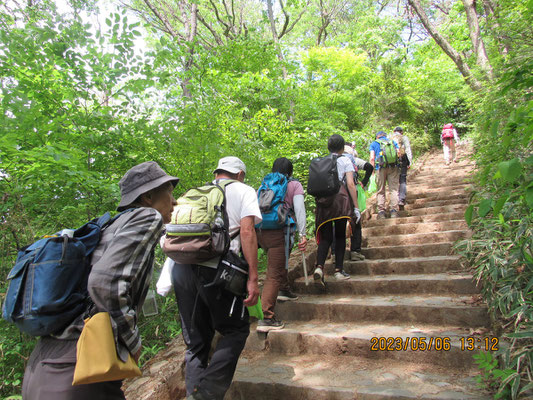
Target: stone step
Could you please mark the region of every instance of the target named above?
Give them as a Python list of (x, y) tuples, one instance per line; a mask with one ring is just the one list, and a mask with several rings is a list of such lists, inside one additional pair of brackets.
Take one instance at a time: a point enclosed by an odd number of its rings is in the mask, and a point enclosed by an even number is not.
[(416, 198), (425, 197), (430, 197), (437, 194), (440, 194), (441, 192), (457, 194), (460, 193), (467, 193), (470, 191), (471, 185), (468, 184), (452, 185), (441, 187), (435, 187), (430, 185), (416, 184), (408, 181), (407, 186), (407, 192), (408, 200), (410, 195)]
[(455, 220), (464, 220), (464, 210), (457, 210), (459, 211), (445, 212), (434, 214), (404, 216), (400, 218), (392, 219), (383, 219), (377, 220), (375, 213), (371, 219), (363, 222), (363, 229), (372, 227), (383, 226), (392, 226), (404, 224), (422, 224), (434, 222), (439, 222)]
[[(461, 260), (461, 256), (453, 255), (448, 256), (421, 257), (411, 258), (396, 258), (376, 260), (352, 261), (344, 260), (344, 268), (347, 273), (358, 275), (375, 275), (398, 274), (402, 275), (411, 274), (431, 274), (442, 273), (450, 271), (462, 271)], [(325, 267), (327, 274), (332, 274), (334, 271), (333, 263), (327, 262)]]
[(375, 236), (369, 235), (363, 236), (363, 240), (362, 242), (364, 247), (392, 246), (401, 245), (432, 243), (453, 242), (462, 239), (471, 235), (470, 231), (466, 230), (452, 230), (440, 232), (421, 233), (409, 234), (401, 234), (385, 236)]
[(456, 187), (459, 185), (466, 185), (471, 183), (470, 181), (471, 177), (441, 177), (443, 178), (427, 176), (423, 177), (417, 176), (412, 179), (406, 178), (408, 179), (407, 184), (408, 188), (411, 187), (425, 187), (437, 189), (440, 189), (452, 186)]
[[(249, 342), (258, 341), (251, 347), (247, 342), (247, 349), (253, 348), (267, 349), (268, 352), (291, 355), (306, 354), (318, 354), (328, 356), (352, 356), (373, 359), (386, 359), (425, 363), (466, 370), (474, 366), (473, 357), (474, 351), (468, 351), (469, 342), (465, 340), (470, 334), (470, 330), (462, 327), (419, 324), (413, 325), (397, 324), (363, 324), (359, 322), (325, 324), (321, 321), (295, 322), (286, 322), (284, 329), (263, 333), (255, 331), (256, 323), (252, 324)], [(475, 342), (479, 339), (479, 346), (498, 346), (490, 334), (476, 337)]]
[(289, 356), (273, 353), (260, 355), (245, 352), (240, 358), (232, 385), (225, 398), (227, 400), (248, 400), (299, 399), (326, 400), (389, 400), (396, 399), (409, 400), (414, 399), (451, 400), (463, 399), (468, 400), (490, 399), (492, 398), (478, 389), (475, 381), (476, 371), (456, 371), (452, 368), (420, 363), (409, 363), (392, 360), (371, 360), (360, 357), (328, 356), (308, 354)]
[[(479, 293), (479, 290), (473, 281), (472, 275), (464, 273), (460, 274), (443, 273), (437, 274), (416, 274), (402, 275), (398, 274), (363, 276), (352, 275), (349, 280), (338, 281), (330, 274), (326, 273), (327, 291), (328, 294), (348, 295), (373, 295), (378, 293), (382, 295), (403, 294), (424, 294), (465, 295)], [(299, 294), (320, 294), (324, 292), (324, 288), (322, 284), (315, 282), (311, 276), (306, 287), (304, 278), (299, 278), (293, 282), (292, 289)]]
[(364, 227), (362, 230), (363, 237), (376, 237), (394, 235), (400, 235), (420, 233), (443, 232), (448, 230), (452, 227), (457, 230), (467, 229), (468, 227), (464, 219), (458, 219), (445, 222), (412, 223), (406, 223), (395, 225), (388, 225), (368, 227)]
[(408, 204), (405, 211), (400, 211), (400, 217), (416, 216), (421, 215), (430, 215), (446, 213), (455, 212), (462, 212), (464, 217), (464, 212), (467, 207), (467, 203), (462, 204), (455, 204), (451, 205), (447, 204), (439, 205), (426, 205), (419, 207), (412, 207)]
[(426, 202), (442, 200), (446, 200), (453, 204), (457, 200), (462, 200), (464, 199), (469, 200), (470, 196), (470, 193), (463, 191), (457, 191), (455, 192), (448, 192), (418, 193), (409, 193), (408, 191), (406, 198), (407, 204), (412, 204), (416, 202), (424, 200)]
[(405, 245), (397, 246), (388, 246), (368, 248), (363, 248), (361, 252), (365, 257), (371, 260), (398, 258), (425, 257), (440, 256), (451, 255), (453, 242), (442, 242), (444, 243), (428, 244)]
[(431, 208), (451, 206), (457, 206), (462, 205), (465, 209), (469, 202), (469, 199), (465, 197), (460, 197), (462, 198), (458, 198), (450, 200), (436, 200), (432, 198), (423, 198), (417, 199), (405, 205), (405, 211), (411, 211), (416, 209), (425, 208)]
[[(397, 296), (393, 295), (375, 296), (358, 296), (354, 295), (344, 296), (323, 294), (321, 295), (302, 295), (297, 301), (283, 302), (278, 302), (276, 308), (276, 317), (284, 321), (303, 321), (315, 319), (322, 319), (324, 323), (362, 321), (377, 323), (401, 323), (410, 324), (417, 323), (440, 324), (468, 327), (489, 326), (489, 319), (486, 306), (473, 305), (474, 300), (472, 296), (451, 296), (421, 295)], [(315, 286), (320, 284), (312, 282)]]

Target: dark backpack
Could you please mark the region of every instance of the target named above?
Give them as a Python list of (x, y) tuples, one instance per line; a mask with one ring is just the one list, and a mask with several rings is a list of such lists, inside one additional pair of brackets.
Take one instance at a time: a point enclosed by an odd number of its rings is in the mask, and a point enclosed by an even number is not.
[(319, 157), (312, 160), (309, 168), (309, 172), (307, 190), (310, 195), (317, 197), (328, 197), (334, 195), (339, 191), (341, 183), (339, 180), (337, 166), (337, 160), (339, 155), (335, 154), (331, 154), (324, 157)]
[(32, 336), (45, 336), (61, 331), (86, 309), (89, 300), (87, 288), (88, 277), (91, 269), (90, 258), (100, 240), (102, 230), (117, 219), (122, 213), (113, 218), (107, 213), (100, 217), (93, 219), (74, 231), (72, 238), (61, 231), (51, 236), (43, 238), (20, 250), (15, 264), (7, 278), (9, 285), (3, 307), (3, 318), (17, 325), (20, 330)]
[(262, 216), (262, 222), (256, 225), (256, 228), (269, 230), (276, 229), (280, 229), (294, 222), (294, 220), (290, 217), (288, 208), (285, 207), (285, 201), (289, 179), (284, 175), (277, 172), (266, 174), (258, 190), (258, 198), (259, 206)]

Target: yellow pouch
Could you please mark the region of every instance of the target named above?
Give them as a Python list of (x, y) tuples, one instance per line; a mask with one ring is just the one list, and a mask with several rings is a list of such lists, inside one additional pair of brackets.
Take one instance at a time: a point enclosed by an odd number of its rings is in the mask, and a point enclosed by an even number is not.
[(85, 320), (85, 324), (77, 344), (77, 358), (72, 385), (87, 384), (99, 382), (121, 380), (127, 378), (138, 376), (142, 374), (131, 354), (128, 357), (127, 362), (122, 362), (119, 358), (117, 354), (109, 313), (105, 312), (100, 312)]

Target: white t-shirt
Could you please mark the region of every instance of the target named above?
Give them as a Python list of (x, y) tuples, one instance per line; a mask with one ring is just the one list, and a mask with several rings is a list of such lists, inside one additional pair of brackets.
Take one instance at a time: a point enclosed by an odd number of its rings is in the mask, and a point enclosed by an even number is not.
[(349, 172), (355, 172), (354, 166), (349, 158), (345, 156), (341, 156), (337, 158), (337, 167), (339, 180), (342, 182), (346, 173)]
[[(262, 218), (255, 190), (251, 187), (241, 182), (234, 182), (226, 186), (225, 190), (226, 196), (226, 206), (229, 222), (229, 232), (230, 236), (234, 235), (240, 228), (240, 221), (245, 217), (250, 216), (254, 216), (254, 224), (260, 223)], [(231, 241), (230, 250), (239, 253), (241, 245), (240, 240), (240, 234), (236, 238)], [(218, 257), (200, 264), (202, 265), (216, 268), (220, 259)]]

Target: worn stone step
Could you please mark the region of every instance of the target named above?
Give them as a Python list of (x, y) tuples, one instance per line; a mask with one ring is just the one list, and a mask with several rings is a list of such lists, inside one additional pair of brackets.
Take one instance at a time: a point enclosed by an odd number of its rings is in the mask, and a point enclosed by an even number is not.
[(400, 211), (399, 216), (401, 217), (405, 217), (423, 215), (431, 215), (444, 213), (457, 212), (462, 212), (463, 214), (467, 207), (467, 203), (462, 204), (454, 204), (430, 205), (426, 205), (419, 207), (410, 207), (410, 204), (406, 205), (406, 210)]
[[(357, 275), (375, 275), (398, 274), (402, 275), (409, 274), (431, 274), (442, 273), (450, 271), (462, 271), (461, 260), (461, 256), (455, 255), (448, 256), (419, 257), (411, 258), (397, 258), (374, 260), (367, 259), (363, 261), (350, 261), (346, 259), (344, 262), (344, 268), (347, 273)], [(325, 266), (327, 274), (332, 274), (334, 271), (333, 263), (329, 262)], [(347, 251), (346, 258), (350, 257)]]
[[(488, 326), (489, 320), (486, 307), (481, 305), (473, 305), (473, 296), (464, 296), (408, 295), (359, 296), (353, 295), (345, 296), (326, 294), (320, 295), (302, 295), (297, 301), (285, 302), (278, 302), (276, 308), (276, 316), (282, 320), (292, 320), (303, 321), (315, 319), (322, 319), (325, 323), (334, 322), (352, 322), (357, 321), (391, 323), (399, 322), (404, 323), (423, 323), (440, 324), (470, 327)], [(310, 284), (321, 286), (317, 281)]]
[(363, 236), (363, 246), (366, 247), (389, 246), (404, 245), (413, 244), (432, 243), (453, 242), (462, 239), (471, 235), (471, 231), (465, 230), (452, 230), (440, 232), (419, 233), (409, 234), (400, 234), (385, 236), (373, 236), (369, 235)]
[(407, 192), (406, 201), (407, 204), (412, 204), (418, 202), (423, 202), (427, 203), (433, 201), (445, 200), (452, 204), (458, 200), (466, 200), (468, 201), (470, 197), (470, 193), (463, 191), (459, 191), (455, 192), (442, 192), (424, 193), (425, 195)]
[(476, 371), (456, 371), (451, 368), (419, 363), (409, 363), (392, 360), (371, 360), (361, 357), (328, 356), (308, 354), (290, 356), (272, 353), (259, 356), (255, 353), (245, 353), (240, 358), (232, 385), (225, 400), (262, 400), (285, 399), (340, 400), (387, 400), (398, 399), (409, 400), (414, 399), (455, 400), (459, 399), (472, 400), (490, 399), (488, 395), (478, 389), (475, 381)]
[(407, 196), (408, 200), (411, 195), (416, 198), (425, 197), (430, 197), (439, 194), (443, 192), (452, 194), (469, 193), (471, 187), (472, 186), (468, 184), (452, 185), (440, 187), (436, 187), (429, 185), (416, 184), (408, 181), (407, 186)]
[(416, 176), (415, 178), (407, 181), (407, 188), (414, 188), (418, 187), (438, 190), (439, 189), (444, 190), (453, 186), (455, 188), (471, 184), (470, 179), (472, 178), (459, 177), (451, 179), (452, 178), (439, 178), (425, 177), (421, 178)]
[[(472, 275), (464, 273), (460, 274), (443, 273), (437, 274), (416, 274), (402, 275), (398, 274), (363, 276), (351, 276), (349, 280), (338, 281), (334, 278), (332, 273), (326, 273), (327, 291), (330, 294), (349, 295), (373, 295), (378, 293), (383, 295), (396, 294), (451, 294), (466, 295), (480, 292), (479, 291), (472, 279)], [(305, 285), (305, 278), (299, 278), (293, 282), (292, 288), (295, 292), (303, 294), (320, 294), (324, 292), (323, 286), (311, 280), (309, 285)]]
[(463, 198), (458, 198), (450, 200), (436, 200), (432, 198), (420, 198), (406, 204), (405, 207), (405, 211), (411, 211), (416, 209), (425, 208), (432, 208), (450, 206), (457, 206), (461, 205), (466, 208), (469, 202), (469, 198), (461, 197)]
[(443, 232), (449, 230), (452, 228), (456, 230), (463, 230), (468, 228), (465, 219), (459, 219), (457, 220), (452, 220), (444, 222), (413, 223), (406, 223), (394, 225), (388, 225), (365, 227), (362, 230), (363, 237), (376, 237), (394, 235), (417, 234), (422, 233)]
[(460, 210), (458, 211), (446, 212), (435, 214), (404, 216), (400, 218), (392, 219), (377, 219), (375, 213), (371, 219), (363, 222), (363, 229), (372, 227), (383, 226), (391, 226), (405, 224), (422, 224), (434, 222), (441, 222), (455, 220), (464, 220), (464, 210)]
[(365, 257), (372, 260), (396, 258), (421, 257), (443, 256), (452, 254), (452, 248), (453, 242), (445, 242), (441, 243), (418, 244), (395, 246), (387, 246), (367, 248), (363, 248), (361, 252)]
[[(317, 354), (329, 356), (345, 355), (375, 359), (390, 359), (411, 362), (418, 362), (450, 367), (454, 369), (468, 369), (474, 366), (473, 357), (477, 349), (468, 352), (470, 342), (466, 341), (471, 331), (462, 327), (419, 324), (412, 325), (400, 324), (363, 324), (359, 322), (345, 323), (324, 323), (319, 320), (303, 322), (286, 321), (284, 329), (271, 331), (267, 334), (255, 331), (256, 323), (251, 326), (251, 340), (264, 341), (262, 348), (270, 352), (290, 355), (307, 354)], [(492, 335), (475, 336), (476, 348), (478, 338), (480, 347), (497, 350), (499, 343)]]

